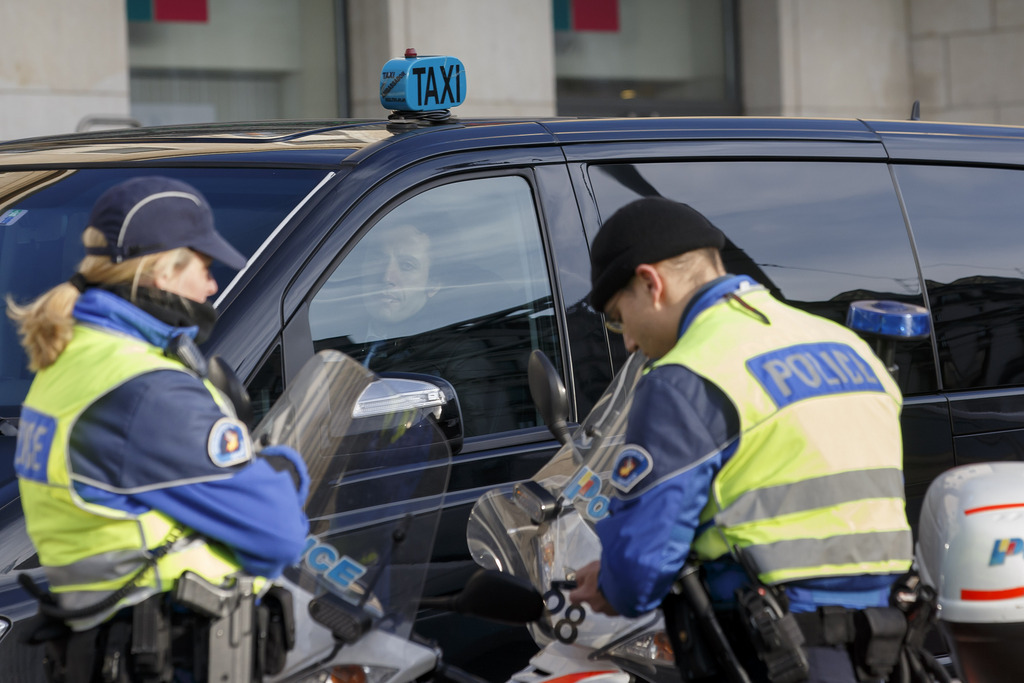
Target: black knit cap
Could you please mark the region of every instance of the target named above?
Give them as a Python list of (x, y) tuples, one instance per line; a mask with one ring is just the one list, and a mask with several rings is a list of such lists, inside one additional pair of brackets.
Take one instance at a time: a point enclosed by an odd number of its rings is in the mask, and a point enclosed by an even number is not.
[(655, 263), (694, 250), (711, 247), (721, 249), (725, 243), (725, 235), (705, 217), (688, 205), (660, 197), (645, 197), (623, 206), (603, 223), (591, 247), (591, 277), (592, 289), (589, 295), (590, 304), (598, 311), (602, 311), (610, 298), (629, 283), (638, 265)]

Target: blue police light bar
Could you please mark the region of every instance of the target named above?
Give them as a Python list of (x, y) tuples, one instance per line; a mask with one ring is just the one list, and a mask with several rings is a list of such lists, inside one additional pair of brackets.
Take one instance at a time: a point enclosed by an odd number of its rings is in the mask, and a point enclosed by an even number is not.
[(419, 56), (410, 47), (403, 58), (389, 60), (382, 69), (380, 79), (380, 102), (383, 107), (390, 110), (419, 112), (441, 110), (460, 105), (465, 101), (467, 87), (465, 67), (459, 59), (449, 56)]
[(926, 308), (917, 305), (892, 301), (865, 300), (851, 303), (847, 312), (846, 325), (856, 331), (896, 339), (916, 339), (927, 337), (930, 332), (930, 317)]

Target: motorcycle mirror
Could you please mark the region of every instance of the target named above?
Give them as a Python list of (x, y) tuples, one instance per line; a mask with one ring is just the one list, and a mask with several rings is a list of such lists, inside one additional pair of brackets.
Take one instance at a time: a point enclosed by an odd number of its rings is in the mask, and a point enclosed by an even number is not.
[(538, 349), (531, 351), (528, 363), (528, 382), (532, 399), (549, 429), (558, 441), (564, 445), (571, 439), (567, 423), (569, 408), (567, 392), (558, 372), (548, 357)]
[(207, 373), (207, 377), (233, 404), (237, 418), (244, 422), (251, 430), (254, 416), (250, 397), (244, 385), (227, 362), (221, 356), (214, 356), (209, 360)]
[(466, 615), (480, 617), (493, 621), (520, 625), (535, 621), (543, 615), (545, 606), (543, 599), (539, 592), (530, 585), (520, 579), (499, 571), (481, 569), (472, 575), (461, 592), (455, 595), (435, 598), (426, 598), (421, 601), (421, 607), (433, 607), (447, 610)]
[(520, 508), (526, 511), (533, 523), (539, 525), (556, 517), (560, 509), (557, 499), (538, 482), (531, 480), (526, 480), (516, 484), (513, 488), (513, 499)]

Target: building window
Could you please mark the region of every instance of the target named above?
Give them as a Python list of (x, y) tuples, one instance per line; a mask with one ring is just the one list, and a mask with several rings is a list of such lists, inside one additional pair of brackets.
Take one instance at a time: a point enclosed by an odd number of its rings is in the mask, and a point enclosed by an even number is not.
[(340, 0), (304, 0), (299, 3), (283, 3), (278, 0), (193, 0), (171, 3), (167, 0), (129, 0), (127, 4), (131, 115), (143, 125), (158, 125), (248, 120), (337, 118), (346, 112), (344, 74), (339, 47), (345, 38)]
[(556, 86), (558, 115), (633, 116), (680, 115), (727, 115), (740, 113), (736, 66), (735, 0), (554, 0)]

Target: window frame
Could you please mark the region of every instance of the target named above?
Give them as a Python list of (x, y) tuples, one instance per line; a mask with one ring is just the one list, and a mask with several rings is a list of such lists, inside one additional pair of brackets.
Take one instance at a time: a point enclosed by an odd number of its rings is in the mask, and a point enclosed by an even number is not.
[[(294, 308), (294, 312), (285, 323), (282, 336), (284, 355), (285, 387), (288, 380), (314, 352), (309, 316), (309, 303), (343, 261), (349, 257), (355, 247), (379, 221), (397, 207), (418, 195), (440, 186), (463, 181), (495, 177), (518, 176), (525, 180), (531, 194), (554, 311), (554, 337), (558, 346), (558, 358), (553, 358), (569, 391), (570, 405), (575, 406), (575, 395), (571, 384), (572, 371), (568, 364), (570, 355), (565, 311), (555, 258), (542, 200), (544, 193), (539, 185), (535, 167), (553, 165), (550, 161), (565, 162), (561, 156), (552, 157), (553, 149), (547, 148), (540, 154), (532, 154), (530, 149), (517, 150), (516, 156), (531, 164), (506, 168), (478, 168), (481, 164), (472, 162), (480, 154), (470, 152), (429, 160), (402, 171), (357, 199), (342, 213), (317, 249), (297, 272), (284, 294), (284, 311)], [(550, 439), (550, 433), (544, 425), (466, 438), (462, 454), (539, 442)], [(504, 158), (502, 154), (488, 154), (499, 162)], [(462, 164), (475, 170), (467, 171), (461, 169)], [(575, 412), (571, 406), (571, 419), (575, 419)]]
[[(752, 178), (764, 172), (750, 165), (757, 165), (770, 170), (770, 176), (787, 176), (786, 169), (793, 170), (796, 165), (804, 166), (803, 172), (825, 165), (841, 166), (851, 170), (859, 168), (870, 169), (862, 176), (872, 184), (865, 185), (872, 199), (887, 202), (887, 207), (879, 204), (872, 209), (891, 220), (891, 229), (883, 230), (887, 241), (883, 246), (901, 247), (907, 251), (899, 257), (899, 264), (906, 269), (902, 277), (892, 278), (896, 281), (914, 281), (918, 290), (918, 295), (893, 292), (891, 296), (884, 296), (888, 292), (874, 292), (863, 285), (838, 291), (828, 299), (782, 299), (802, 309), (828, 317), (841, 324), (846, 314), (839, 312), (844, 300), (835, 298), (844, 294), (865, 291), (864, 299), (877, 298), (869, 295), (876, 294), (886, 299), (908, 300), (919, 305), (927, 305), (927, 293), (921, 276), (916, 247), (907, 223), (907, 217), (888, 165), (880, 160), (866, 163), (862, 158), (829, 157), (821, 158), (787, 155), (783, 158), (734, 157), (730, 158), (701, 156), (668, 158), (660, 157), (647, 159), (638, 156), (588, 160), (584, 173), (588, 188), (594, 200), (594, 219), (597, 224), (618, 206), (607, 207), (607, 200), (603, 201), (601, 167), (622, 166), (633, 168), (651, 167), (653, 173), (644, 178), (640, 172), (632, 174), (621, 180), (615, 172), (606, 174), (624, 191), (639, 196), (643, 188), (648, 193), (655, 193), (669, 185), (677, 189), (683, 188), (686, 176), (707, 175), (692, 169), (715, 164), (714, 178), (727, 177), (731, 182), (748, 173)], [(939, 391), (936, 364), (935, 337), (933, 333), (927, 342), (915, 342), (914, 357), (923, 362), (929, 357), (932, 364), (932, 371), (925, 366), (916, 371), (917, 387), (910, 395), (930, 395)], [(774, 286), (767, 272), (758, 274), (763, 256), (745, 253), (747, 247), (754, 248), (757, 244), (744, 246), (728, 243), (722, 254), (729, 270), (731, 258), (741, 256), (748, 259), (754, 272), (746, 272), (771, 290)], [(823, 200), (810, 190), (806, 196), (802, 194), (795, 201), (782, 204), (783, 215), (803, 213), (802, 206), (814, 207)], [(718, 184), (714, 191), (716, 197), (708, 200), (709, 204), (727, 205), (727, 196), (731, 194), (743, 194), (753, 188), (725, 183)], [(798, 253), (775, 272), (782, 274), (803, 270), (814, 270), (814, 260)], [(870, 280), (873, 272), (869, 269), (855, 276), (853, 272), (845, 275), (853, 282)], [(818, 248), (816, 254), (843, 254), (834, 264), (842, 264), (847, 258), (843, 249), (835, 250)], [(696, 187), (692, 191), (695, 195), (692, 200), (698, 210), (709, 211), (698, 203), (707, 188)], [(856, 240), (854, 232), (845, 232), (835, 239), (840, 244)], [(592, 240), (598, 228), (588, 225), (588, 234)], [(856, 196), (840, 194), (837, 198), (849, 202)], [(737, 169), (736, 177), (729, 174), (726, 169), (734, 164)], [(837, 169), (835, 180), (841, 181), (845, 170)], [(757, 217), (773, 214), (769, 211), (755, 210)], [(728, 237), (735, 229), (721, 224)], [(809, 222), (803, 229), (805, 235), (818, 233), (808, 230)], [(708, 212), (713, 222), (720, 223), (713, 212)], [(791, 250), (779, 240), (779, 249)], [(836, 273), (842, 273), (843, 269), (833, 264)], [(821, 245), (827, 246), (828, 238), (822, 238)], [(842, 188), (842, 183), (832, 183), (833, 187)], [(823, 215), (830, 212), (818, 209), (817, 213)], [(620, 363), (624, 356), (617, 355), (616, 362)], [(672, 169), (677, 167), (679, 171), (676, 178)], [(901, 380), (901, 389), (907, 392), (907, 388)], [(768, 236), (761, 239), (771, 241), (774, 237)], [(769, 223), (778, 223), (777, 219), (769, 219)], [(670, 198), (681, 199), (676, 194)], [(927, 351), (921, 348), (927, 343)], [(671, 183), (664, 182), (671, 177)], [(780, 291), (783, 297), (788, 293)]]
[[(454, 385), (460, 396), (466, 439), (535, 427), (542, 423), (528, 393), (526, 367), (530, 350), (538, 348), (560, 361), (560, 336), (554, 310), (554, 285), (548, 265), (534, 189), (523, 175), (502, 174), (476, 178), (459, 177), (399, 196), (361, 228), (349, 254), (326, 273), (322, 286), (307, 293), (306, 302), (314, 349), (331, 348), (343, 351), (378, 372), (419, 372), (438, 376)], [(374, 295), (391, 287), (405, 295), (374, 300)], [(386, 272), (397, 279), (384, 280)]]
[[(901, 183), (900, 171), (905, 168), (909, 174), (918, 169), (942, 172), (947, 169), (951, 172), (982, 174), (989, 171), (997, 173), (1017, 173), (1020, 179), (1024, 181), (1024, 168), (1019, 167), (966, 165), (957, 163), (925, 164), (905, 162), (893, 162), (890, 166), (905, 214), (918, 262), (918, 267), (929, 312), (940, 295), (935, 288), (928, 288), (929, 274), (936, 274), (924, 260), (930, 255), (931, 245), (941, 241), (938, 237), (928, 235), (929, 228), (922, 227), (929, 214), (935, 214), (929, 201), (919, 201), (928, 198), (919, 196), (907, 197), (909, 177), (904, 176)], [(950, 355), (949, 345), (939, 340), (948, 338), (943, 332), (963, 323), (959, 321), (935, 321), (933, 316), (933, 332), (932, 336), (940, 391), (951, 394), (978, 392), (1006, 392), (1015, 393), (1024, 387), (1024, 379), (1015, 384), (981, 385), (953, 385), (943, 368), (943, 359)], [(974, 275), (957, 277), (949, 283), (941, 283), (937, 280), (931, 280), (937, 284), (950, 284), (974, 277), (1000, 277), (993, 274), (991, 264), (986, 264), (987, 272)], [(926, 182), (928, 192), (933, 196), (941, 185), (932, 179)], [(988, 207), (992, 204), (974, 199), (969, 204), (973, 207)], [(972, 216), (972, 224), (982, 223), (978, 218), (994, 215), (990, 212), (980, 216)], [(945, 186), (964, 187), (962, 182), (949, 182)], [(1002, 192), (1000, 196), (1020, 196), (1013, 193)], [(972, 213), (982, 214), (979, 208), (972, 208)], [(1002, 206), (1010, 209), (1009, 202)], [(937, 250), (934, 254), (939, 255), (943, 251)], [(945, 264), (935, 264), (937, 269)], [(989, 334), (992, 328), (985, 327)]]

